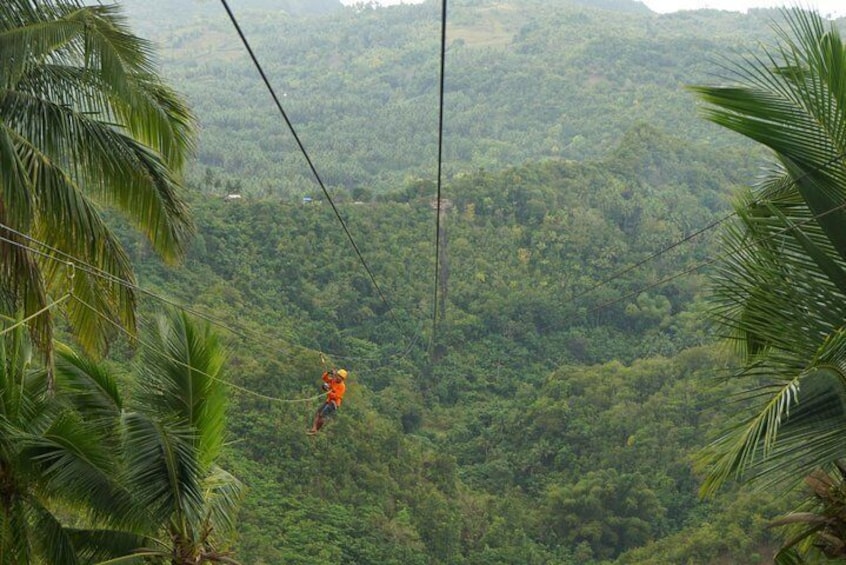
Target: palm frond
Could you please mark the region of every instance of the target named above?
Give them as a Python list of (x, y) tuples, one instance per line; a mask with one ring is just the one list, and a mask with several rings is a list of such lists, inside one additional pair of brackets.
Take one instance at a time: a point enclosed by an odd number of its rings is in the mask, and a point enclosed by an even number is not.
[[(19, 154), (29, 155), (35, 153), (30, 166), (46, 163), (73, 163), (77, 166), (63, 170), (76, 183), (104, 202), (116, 205), (131, 221), (147, 235), (156, 250), (163, 254), (166, 259), (173, 259), (181, 254), (186, 238), (193, 231), (184, 202), (179, 196), (180, 186), (174, 179), (172, 172), (151, 148), (115, 128), (112, 123), (102, 121), (102, 115), (113, 113), (113, 108), (93, 104), (106, 101), (87, 96), (89, 103), (82, 108), (70, 107), (58, 101), (43, 98), (42, 93), (19, 90), (6, 95), (5, 111), (0, 116), (8, 124), (27, 135), (19, 139)], [(90, 87), (86, 84), (66, 84), (70, 74), (65, 72), (61, 84), (37, 85), (49, 91), (74, 86), (76, 91)], [(45, 79), (52, 75), (43, 74), (40, 78)], [(37, 169), (30, 174), (36, 178)]]
[(774, 558), (775, 565), (803, 565), (807, 563), (800, 553), (792, 546), (780, 549)]
[(93, 65), (110, 97), (110, 103), (116, 116), (133, 138), (137, 139), (161, 155), (168, 167), (178, 170), (183, 164), (186, 156), (194, 147), (194, 117), (181, 98), (157, 79), (150, 57), (151, 46), (130, 33), (117, 13), (109, 7), (99, 7), (88, 13), (89, 36), (87, 46), (89, 50), (95, 52), (98, 64)]
[(32, 539), (38, 544), (39, 554), (43, 556), (46, 563), (60, 563), (64, 565), (75, 565), (79, 563), (78, 557), (71, 541), (62, 525), (54, 515), (34, 498), (30, 498), (28, 508), (28, 520), (32, 522), (39, 534)]
[(708, 474), (700, 489), (702, 496), (711, 496), (729, 479), (739, 477), (762, 460), (770, 456), (781, 425), (795, 403), (799, 388), (799, 378), (787, 381), (780, 386), (774, 385), (769, 388), (778, 390), (764, 396), (766, 401), (763, 406), (756, 407), (753, 416), (731, 428), (707, 447), (700, 456), (699, 461), (709, 466)]
[(158, 318), (155, 347), (145, 349), (140, 370), (144, 389), (139, 398), (139, 402), (154, 413), (169, 414), (178, 421), (195, 430), (199, 462), (206, 468), (216, 458), (224, 441), (225, 409), (227, 403), (225, 384), (222, 380), (222, 371), (225, 361), (225, 355), (218, 339), (207, 324), (194, 322), (183, 312), (173, 311)]
[[(43, 310), (47, 305), (47, 291), (37, 263), (27, 251), (27, 243), (12, 233), (0, 227), (0, 284), (0, 288), (15, 297), (13, 311), (22, 310), (24, 318)], [(52, 355), (52, 312), (46, 310), (28, 322), (32, 337), (39, 349), (44, 352), (49, 366)]]
[[(37, 172), (36, 179), (38, 219), (31, 231), (34, 239), (47, 244), (37, 249), (34, 258), (50, 290), (57, 294), (72, 292), (86, 303), (94, 305), (97, 311), (113, 319), (131, 333), (135, 331), (135, 307), (134, 278), (130, 262), (118, 240), (103, 221), (95, 207), (71, 180), (47, 158), (31, 148), (25, 163), (29, 169)], [(87, 352), (102, 351), (115, 328), (104, 323), (96, 313), (78, 303), (67, 308), (69, 319)], [(93, 274), (90, 270), (76, 270), (73, 279), (68, 277), (67, 256), (75, 257), (101, 271)]]
[(55, 418), (43, 434), (26, 438), (21, 442), (21, 456), (33, 463), (35, 474), (45, 492), (69, 501), (85, 503), (98, 519), (115, 523), (123, 523), (123, 520), (132, 516), (133, 502), (128, 492), (114, 478), (118, 476), (116, 455), (113, 445), (99, 433), (100, 427), (87, 424), (78, 416), (66, 411)]
[(4, 55), (0, 68), (0, 84), (4, 88), (9, 88), (15, 85), (33, 61), (42, 61), (80, 35), (81, 30), (80, 22), (72, 16), (80, 9), (80, 4), (72, 0), (58, 3), (49, 2), (35, 3), (24, 0), (8, 0), (0, 4), (0, 50)]
[(83, 414), (90, 420), (101, 420), (107, 422), (110, 427), (116, 427), (123, 405), (123, 401), (117, 385), (111, 373), (88, 358), (78, 355), (67, 346), (61, 345), (57, 347), (56, 370), (56, 377), (64, 398), (68, 399), (79, 412)]
[(708, 105), (705, 111), (708, 119), (759, 142), (773, 150), (788, 172), (807, 206), (815, 215), (841, 257), (846, 259), (846, 231), (843, 227), (846, 216), (842, 187), (846, 185), (846, 115), (843, 78), (831, 72), (843, 68), (844, 47), (834, 26), (825, 26), (818, 14), (799, 10), (785, 11), (788, 29), (781, 30), (782, 46), (777, 53), (765, 59), (753, 58), (735, 68), (735, 76), (743, 86), (697, 87), (693, 88)]
[(736, 209), (739, 220), (725, 228), (722, 245), (726, 259), (719, 264), (712, 279), (714, 315), (720, 323), (732, 330), (734, 336), (747, 341), (747, 353), (754, 356), (768, 346), (793, 355), (796, 368), (800, 370), (807, 358), (814, 354), (819, 344), (845, 317), (842, 275), (844, 263), (834, 250), (832, 244), (805, 206), (797, 206), (791, 198), (747, 204), (753, 199), (749, 197), (741, 201)]
[(137, 555), (148, 543), (147, 538), (130, 532), (115, 530), (66, 528), (65, 533), (82, 561), (86, 563), (95, 563), (113, 559), (122, 558), (126, 559), (123, 563), (144, 563), (143, 559)]
[[(18, 327), (0, 337), (0, 415), (8, 421), (16, 421), (21, 413), (26, 379), (26, 373), (29, 368), (32, 358), (32, 352), (22, 326)], [(12, 321), (17, 324), (17, 319)], [(0, 440), (5, 436), (0, 435)]]
[(24, 230), (28, 230), (33, 217), (33, 197), (31, 188), (32, 182), (17, 152), (17, 146), (12, 137), (18, 136), (3, 119), (4, 109), (8, 104), (7, 93), (0, 89), (0, 193), (2, 205), (0, 209), (0, 221), (8, 225), (19, 226)]
[(236, 478), (226, 471), (214, 465), (210, 474), (204, 481), (208, 520), (215, 537), (225, 539), (236, 531), (236, 519), (238, 515), (238, 508), (246, 492), (244, 485)]
[[(79, 275), (74, 293), (94, 308), (75, 306), (69, 310), (73, 327), (90, 351), (103, 348), (111, 336), (108, 320), (118, 320), (130, 332), (134, 330), (135, 298), (131, 290), (131, 268), (117, 240), (113, 237), (88, 199), (116, 207), (147, 236), (156, 251), (169, 262), (181, 258), (193, 229), (181, 191), (178, 174), (194, 147), (194, 118), (182, 99), (160, 81), (156, 71), (150, 43), (130, 33), (116, 6), (87, 6), (79, 0), (28, 1), (8, 0), (0, 5), (0, 121), (0, 222), (25, 235), (0, 248), (1, 284), (29, 314), (44, 306), (46, 295), (62, 283), (52, 273), (58, 269), (58, 258), (30, 253), (22, 241), (30, 236), (105, 271), (101, 280)], [(49, 315), (37, 319), (31, 328), (39, 346), (50, 354), (52, 323)], [(8, 250), (15, 245), (21, 249), (14, 257)], [(121, 287), (115, 279), (130, 282)], [(16, 261), (5, 261), (7, 254)]]
[(171, 421), (160, 423), (145, 414), (132, 412), (124, 415), (123, 424), (128, 479), (139, 503), (160, 524), (175, 518), (180, 522), (182, 518), (197, 521), (203, 514), (203, 495), (201, 470), (196, 457), (194, 431)]
[(28, 526), (27, 501), (26, 497), (14, 497), (4, 508), (4, 512), (0, 513), (0, 544), (6, 557), (6, 563), (30, 563), (33, 549), (30, 537), (31, 530)]
[(842, 296), (846, 296), (846, 275), (842, 263), (838, 262), (829, 252), (831, 240), (826, 239), (818, 243), (814, 241), (811, 236), (804, 231), (776, 208), (772, 207), (773, 213), (780, 221), (794, 238), (804, 253), (797, 254), (798, 258), (806, 257), (813, 261), (815, 269), (811, 269), (811, 273), (819, 273), (819, 279), (830, 282)]
[(831, 465), (843, 456), (843, 446), (846, 441), (846, 331), (838, 331), (825, 341), (804, 371), (788, 382), (770, 384), (771, 393), (756, 387), (750, 397), (763, 399), (765, 404), (752, 407), (753, 416), (732, 428), (714, 442), (703, 452), (701, 461), (712, 465), (707, 478), (702, 487), (703, 494), (713, 494), (727, 479), (745, 474), (757, 479), (761, 488), (770, 488), (776, 485), (796, 486), (809, 473), (820, 466)]

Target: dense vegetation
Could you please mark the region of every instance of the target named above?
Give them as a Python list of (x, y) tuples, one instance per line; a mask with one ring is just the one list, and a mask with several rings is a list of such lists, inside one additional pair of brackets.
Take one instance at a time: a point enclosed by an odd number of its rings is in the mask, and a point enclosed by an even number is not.
[(712, 311), (742, 352), (743, 364), (734, 379), (744, 383), (744, 396), (753, 402), (741, 425), (728, 428), (727, 433), (710, 445), (709, 459), (714, 463), (705, 485), (706, 492), (716, 490), (727, 478), (744, 473), (754, 481), (776, 485), (787, 493), (803, 483), (811, 489), (804, 503), (779, 522), (793, 525), (789, 538), (775, 559), (779, 563), (813, 562), (844, 558), (846, 514), (840, 501), (846, 488), (842, 433), (844, 417), (842, 399), (844, 378), (842, 341), (844, 312), (839, 308), (846, 296), (846, 236), (843, 231), (846, 198), (846, 167), (842, 150), (846, 143), (842, 130), (829, 127), (846, 119), (846, 90), (842, 70), (846, 47), (837, 27), (811, 12), (796, 10), (785, 14), (778, 48), (771, 51), (767, 60), (747, 60), (735, 66), (733, 85), (696, 88), (710, 105), (708, 118), (773, 150), (773, 166), (754, 191), (745, 192), (735, 205), (737, 216), (722, 245), (725, 254), (715, 276)]
[[(721, 168), (716, 150), (688, 145), (644, 125), (631, 131), (606, 160), (594, 162), (556, 161), (464, 176), (449, 185), (453, 205), (445, 219), (449, 268), (446, 315), (436, 338), (442, 349), (433, 363), (428, 352), (433, 261), (431, 184), (418, 182), (369, 204), (343, 203), (341, 210), (390, 302), (393, 318), (356, 260), (327, 202), (287, 203), (271, 199), (196, 199), (192, 204), (200, 231), (183, 269), (174, 273), (145, 260), (144, 246), (135, 245), (142, 284), (214, 317), (233, 330), (236, 383), (254, 392), (287, 401), (313, 397), (320, 369), (319, 350), (352, 370), (349, 398), (336, 422), (315, 439), (304, 436), (315, 402), (276, 402), (242, 392), (230, 425), (236, 438), (226, 463), (250, 488), (240, 522), (239, 556), (248, 562), (545, 563), (684, 561), (761, 563), (775, 545), (764, 526), (781, 508), (766, 497), (735, 496), (736, 501), (699, 502), (692, 456), (732, 407), (720, 405), (726, 391), (712, 387), (730, 362), (710, 344), (701, 314), (701, 278), (695, 275), (639, 294), (635, 290), (707, 260), (710, 244), (706, 236), (590, 292), (598, 281), (725, 214), (721, 193), (745, 173)], [(653, 541), (647, 554), (628, 553)], [(688, 182), (708, 172), (709, 184)]]
[[(741, 159), (750, 146), (699, 118), (686, 84), (701, 83), (719, 73), (720, 58), (773, 37), (769, 26), (777, 11), (754, 11), (748, 15), (716, 12), (687, 12), (659, 17), (635, 2), (620, 2), (610, 10), (562, 0), (506, 3), (458, 1), (449, 3), (444, 110), (444, 165), (448, 176), (479, 168), (492, 169), (547, 158), (600, 158), (616, 148), (625, 133), (641, 121), (691, 140), (727, 147), (726, 159)], [(372, 10), (339, 9), (305, 16), (261, 9), (252, 2), (232, 6), (239, 21), (325, 183), (334, 191), (400, 191), (409, 177), (433, 178), (436, 170), (437, 148), (440, 2)], [(176, 12), (167, 0), (126, 1), (130, 13), (138, 13), (142, 31), (159, 42), (164, 73), (185, 91), (202, 123), (199, 162), (229, 182), (229, 190), (298, 197), (319, 192), (307, 166), (223, 10), (209, 4), (198, 4), (183, 18), (162, 19), (153, 15)]]
[[(767, 563), (780, 541), (767, 524), (792, 505), (790, 499), (728, 487), (707, 501), (697, 495), (707, 470), (694, 465), (695, 455), (743, 404), (725, 401), (741, 389), (734, 383), (715, 384), (738, 363), (705, 323), (704, 276), (718, 249), (707, 226), (723, 222), (731, 195), (756, 175), (759, 151), (701, 119), (684, 84), (702, 82), (719, 68), (715, 59), (770, 36), (768, 10), (739, 15), (705, 11), (660, 17), (632, 2), (452, 1), (447, 55), (443, 261), (439, 273), (442, 316), (433, 323), (435, 165), (439, 20), (436, 2), (387, 9), (343, 8), (335, 1), (262, 1), (235, 8), (380, 288), (375, 288), (281, 122), (222, 11), (208, 2), (177, 10), (171, 0), (126, 1), (133, 26), (160, 44), (163, 72), (190, 100), (203, 129), (187, 197), (197, 232), (181, 268), (165, 267), (139, 235), (115, 220), (142, 290), (138, 319), (152, 322), (163, 302), (180, 304), (211, 322), (228, 350), (229, 416), (225, 445), (213, 445), (219, 463), (248, 488), (237, 521), (234, 555), (241, 563), (563, 563)], [(142, 333), (137, 343), (120, 334), (98, 374), (116, 370), (118, 387), (180, 374), (161, 353), (167, 346)], [(320, 397), (321, 357), (350, 370), (349, 392), (339, 415), (316, 438), (304, 435)], [(200, 545), (205, 557), (227, 557), (229, 545), (213, 541), (211, 522), (172, 520), (163, 504), (158, 528), (144, 534)], [(198, 492), (189, 511), (174, 504), (176, 516), (213, 517), (230, 526), (238, 488), (226, 488), (228, 512), (206, 514)], [(132, 407), (165, 397), (127, 386)], [(191, 466), (195, 486), (217, 466), (207, 464)], [(144, 457), (116, 446), (115, 453), (143, 469)]]

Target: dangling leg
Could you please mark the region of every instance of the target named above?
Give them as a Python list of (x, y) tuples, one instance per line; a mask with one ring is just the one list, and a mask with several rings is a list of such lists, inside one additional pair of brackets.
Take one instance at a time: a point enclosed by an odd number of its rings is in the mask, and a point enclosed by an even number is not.
[(312, 426), (310, 430), (307, 433), (311, 435), (316, 434), (323, 425), (323, 421), (322, 412), (323, 408), (321, 407), (315, 414)]
[(326, 419), (333, 414), (336, 409), (336, 407), (334, 403), (328, 401), (317, 411), (312, 428), (308, 433), (314, 435), (323, 427)]
[(319, 424), (317, 428), (319, 430), (323, 426), (327, 419), (333, 416), (336, 410), (336, 406), (332, 401), (327, 401), (322, 408), (320, 412), (320, 419)]

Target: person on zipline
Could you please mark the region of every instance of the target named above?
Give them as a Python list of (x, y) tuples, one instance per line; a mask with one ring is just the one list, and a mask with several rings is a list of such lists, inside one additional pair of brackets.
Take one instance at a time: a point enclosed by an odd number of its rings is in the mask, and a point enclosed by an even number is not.
[(322, 378), (323, 382), (322, 389), (327, 392), (325, 403), (316, 411), (312, 427), (307, 433), (310, 435), (316, 434), (323, 426), (326, 418), (331, 417), (340, 406), (346, 389), (345, 383), (348, 373), (345, 369), (333, 369), (323, 373)]

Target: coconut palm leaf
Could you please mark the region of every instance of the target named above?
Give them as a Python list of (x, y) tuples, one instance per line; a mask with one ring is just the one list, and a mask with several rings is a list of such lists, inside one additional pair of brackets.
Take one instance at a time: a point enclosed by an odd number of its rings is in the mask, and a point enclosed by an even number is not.
[(820, 467), (832, 467), (836, 459), (842, 455), (842, 447), (846, 434), (844, 401), (846, 401), (846, 390), (839, 375), (827, 370), (821, 370), (803, 377), (796, 402), (783, 416), (783, 421), (776, 440), (772, 442), (768, 457), (763, 457), (748, 469), (751, 476), (759, 478), (762, 487), (780, 484), (798, 483), (813, 470)]
[[(131, 555), (150, 542), (146, 537), (124, 531), (100, 529), (93, 530), (70, 528), (65, 528), (65, 534), (72, 544), (82, 563), (97, 563), (111, 559)], [(126, 563), (144, 563), (139, 557), (132, 560), (127, 560)]]
[(116, 525), (127, 525), (137, 516), (135, 504), (129, 492), (118, 481), (119, 473), (114, 445), (99, 422), (92, 424), (83, 421), (73, 412), (65, 412), (54, 419), (44, 433), (36, 437), (24, 437), (21, 442), (20, 455), (33, 463), (33, 478), (37, 478), (40, 488), (45, 495), (58, 497), (71, 503), (83, 505), (98, 522)]
[[(222, 373), (225, 357), (216, 336), (181, 313), (173, 312), (158, 319), (156, 339), (143, 344), (151, 350), (141, 357), (142, 369), (132, 403), (124, 403), (113, 375), (104, 366), (61, 345), (57, 349), (55, 395), (47, 395), (47, 371), (33, 367), (24, 327), (18, 326), (0, 339), (0, 464), (19, 493), (0, 511), (0, 565), (40, 559), (44, 562), (79, 563), (99, 560), (111, 563), (141, 563), (146, 558), (180, 555), (190, 562), (234, 562), (223, 549), (234, 530), (237, 506), (243, 495), (243, 485), (213, 463), (222, 441), (226, 401)], [(52, 504), (58, 502), (62, 510), (85, 509), (78, 517), (86, 527), (70, 528), (55, 517)]]
[(39, 554), (43, 556), (47, 563), (67, 565), (93, 563), (131, 554), (147, 543), (147, 538), (130, 532), (118, 530), (69, 528), (58, 520), (55, 514), (45, 507), (34, 503), (31, 512), (31, 521), (40, 534), (32, 539), (39, 547)]
[(120, 23), (114, 7), (78, 7), (65, 18), (66, 30), (76, 30), (61, 46), (43, 55), (47, 62), (26, 68), (13, 88), (6, 92), (4, 117), (16, 130), (27, 133), (31, 144), (52, 159), (62, 155), (78, 166), (69, 169), (68, 174), (129, 214), (131, 219), (140, 219), (139, 209), (149, 214), (139, 225), (148, 228), (153, 246), (166, 253), (184, 239), (185, 217), (172, 215), (183, 206), (174, 191), (176, 185), (170, 177), (171, 167), (180, 167), (192, 142), (191, 129), (192, 116), (174, 94), (157, 80), (149, 56), (149, 45), (126, 31)]
[[(26, 252), (26, 241), (22, 239), (16, 234), (4, 229), (0, 225), (0, 291), (18, 297), (24, 312), (36, 312), (42, 310), (47, 303), (47, 291), (36, 260), (32, 255)], [(52, 313), (47, 309), (43, 314), (34, 318), (30, 323), (33, 341), (37, 344), (39, 348), (49, 353), (52, 336)], [(0, 215), (4, 211), (0, 201)], [(0, 216), (0, 223), (4, 220)]]
[(46, 562), (67, 565), (75, 565), (80, 563), (73, 545), (60, 521), (49, 510), (33, 497), (29, 502), (28, 508), (29, 512), (29, 521), (34, 529), (38, 532), (38, 536), (33, 536), (32, 540), (38, 547), (38, 553), (43, 556)]
[(181, 427), (174, 421), (158, 422), (144, 414), (132, 412), (124, 415), (123, 426), (125, 437), (126, 464), (129, 483), (140, 505), (145, 508), (158, 524), (164, 524), (175, 517), (180, 521), (189, 516), (194, 519), (202, 515), (203, 502), (202, 475), (193, 446), (195, 442), (193, 429)]
[(32, 182), (18, 154), (16, 144), (13, 139), (17, 137), (5, 123), (1, 114), (0, 117), (0, 170), (2, 174), (0, 185), (0, 204), (0, 217), (7, 223), (13, 224), (27, 229), (32, 221), (34, 203), (31, 187)]
[(216, 539), (225, 540), (235, 533), (239, 506), (245, 494), (245, 487), (238, 479), (223, 469), (214, 466), (204, 483), (207, 512), (206, 520), (209, 525), (209, 529)]
[[(843, 293), (836, 279), (842, 273), (843, 265), (821, 233), (818, 225), (807, 223), (800, 228), (781, 211), (771, 207), (768, 214), (746, 208), (738, 209), (739, 223), (725, 233), (724, 246), (728, 253), (714, 280), (714, 313), (718, 320), (743, 346), (747, 362), (737, 377), (749, 379), (751, 383), (743, 399), (753, 405), (751, 416), (728, 430), (707, 449), (703, 457), (714, 465), (703, 487), (705, 493), (713, 492), (728, 478), (747, 472), (754, 476), (765, 474), (755, 470), (767, 459), (779, 459), (785, 474), (765, 466), (771, 479), (800, 480), (808, 468), (802, 466), (807, 459), (801, 448), (817, 449), (817, 455), (830, 454), (844, 430), (844, 414), (822, 410), (824, 402), (839, 399), (838, 393), (839, 355), (844, 355), (843, 338), (837, 329), (844, 318)], [(797, 446), (790, 442), (799, 437)], [(813, 424), (809, 432), (804, 425)], [(836, 451), (831, 461), (840, 456)]]
[(4, 565), (8, 564), (29, 563), (32, 551), (30, 545), (30, 530), (26, 510), (26, 500), (21, 497), (10, 499), (4, 506), (4, 510), (0, 515), (0, 562)]
[(170, 552), (203, 562), (210, 561), (233, 562), (217, 549), (233, 531), (237, 507), (243, 495), (243, 485), (214, 464), (223, 443), (226, 402), (226, 388), (222, 377), (225, 355), (217, 337), (205, 323), (199, 324), (182, 312), (171, 311), (157, 320), (155, 341), (146, 343), (139, 370), (139, 390), (134, 396), (134, 411), (123, 416), (126, 438), (127, 468), (139, 500), (154, 514), (159, 522), (167, 524), (167, 539), (171, 540)]
[[(0, 122), (0, 250), (4, 257), (1, 284), (15, 299), (12, 309), (22, 308), (27, 315), (44, 308), (48, 295), (61, 295), (68, 287), (95, 310), (75, 304), (69, 310), (71, 324), (89, 351), (103, 350), (113, 329), (96, 312), (135, 331), (132, 269), (118, 241), (102, 221), (94, 202), (116, 207), (146, 235), (154, 248), (168, 261), (181, 257), (191, 229), (177, 174), (193, 147), (193, 117), (179, 97), (158, 79), (148, 43), (128, 31), (115, 6), (85, 6), (80, 0), (6, 0), (0, 8)], [(38, 347), (50, 354), (52, 318), (48, 313), (30, 322)], [(97, 269), (78, 270), (72, 284), (63, 274), (68, 255)]]
[(57, 381), (68, 401), (91, 421), (103, 421), (112, 429), (116, 428), (123, 406), (123, 400), (113, 375), (103, 367), (86, 357), (79, 355), (65, 345), (58, 345), (57, 349), (56, 370)]
[[(19, 326), (0, 337), (0, 466), (3, 470), (3, 495), (0, 499), (0, 565), (38, 562), (51, 563), (74, 563), (92, 549), (82, 548), (83, 537), (72, 532), (57, 516), (66, 514), (68, 510), (83, 508), (77, 518), (93, 527), (88, 530), (91, 541), (95, 539), (98, 526), (136, 526), (129, 520), (138, 514), (130, 494), (118, 481), (120, 474), (113, 426), (104, 426), (105, 410), (88, 418), (77, 408), (83, 406), (108, 406), (102, 397), (109, 397), (112, 403), (120, 404), (120, 397), (99, 374), (99, 386), (88, 391), (82, 389), (96, 380), (83, 378), (84, 363), (76, 362), (74, 375), (65, 374), (66, 365), (60, 362), (57, 368), (59, 385), (53, 394), (48, 394), (48, 376), (45, 370), (34, 365), (24, 326)], [(116, 545), (107, 545), (101, 549), (110, 557)], [(73, 389), (66, 397), (64, 385), (73, 383)]]
[(801, 554), (797, 551), (795, 547), (792, 546), (784, 548), (777, 553), (774, 558), (774, 563), (777, 565), (802, 565), (807, 563)]
[(771, 148), (790, 176), (797, 190), (842, 257), (846, 257), (846, 213), (843, 209), (843, 188), (846, 184), (846, 125), (844, 121), (844, 104), (846, 100), (846, 86), (842, 74), (844, 59), (844, 47), (835, 26), (825, 26), (819, 15), (801, 10), (784, 11), (786, 18), (786, 28), (778, 30), (782, 40), (779, 48), (766, 58), (749, 58), (746, 63), (729, 67), (729, 79), (744, 86), (693, 88), (708, 105), (706, 112), (708, 119), (744, 135)]
[[(835, 26), (826, 23), (816, 14), (800, 10), (785, 10), (785, 25), (777, 30), (780, 44), (762, 57), (752, 57), (726, 67), (729, 85), (693, 88), (707, 104), (706, 117), (772, 149), (776, 162), (761, 187), (744, 195), (735, 204), (738, 220), (724, 231), (724, 256), (713, 277), (713, 315), (743, 355), (743, 368), (734, 376), (748, 383), (742, 398), (749, 414), (728, 429), (702, 453), (709, 470), (703, 493), (712, 493), (731, 477), (753, 478), (762, 487), (796, 488), (804, 478), (822, 469), (834, 472), (846, 452), (846, 345), (843, 322), (846, 318), (846, 51)], [(778, 562), (801, 562), (813, 545), (832, 535), (831, 528), (808, 523), (787, 545)]]
[[(19, 325), (6, 333), (0, 339), (0, 416), (5, 422), (9, 423), (17, 419), (22, 410), (22, 406), (26, 397), (24, 388), (26, 380), (26, 373), (32, 358), (32, 352), (28, 342), (25, 337), (23, 328)], [(3, 434), (0, 437), (0, 444), (7, 435)], [(18, 324), (17, 319), (12, 322)]]
[(758, 211), (737, 208), (739, 221), (726, 229), (722, 243), (726, 258), (718, 267), (713, 277), (713, 315), (730, 337), (736, 337), (749, 359), (750, 370), (754, 370), (757, 356), (766, 353), (771, 363), (785, 364), (790, 380), (804, 367), (806, 359), (815, 353), (821, 340), (842, 320), (845, 312), (838, 286), (821, 271), (819, 264), (804, 251), (809, 239), (817, 242), (819, 227), (808, 223), (802, 226), (802, 234), (784, 223), (783, 214), (764, 214)]
[(167, 414), (194, 430), (198, 462), (207, 470), (219, 453), (224, 441), (226, 390), (221, 378), (226, 356), (218, 339), (207, 324), (199, 325), (194, 322), (183, 311), (159, 317), (154, 345), (143, 352), (140, 370), (145, 387), (139, 394), (139, 402), (152, 414)]
[[(37, 172), (37, 190), (40, 195), (38, 221), (31, 230), (32, 236), (45, 244), (34, 257), (38, 270), (44, 279), (51, 282), (52, 291), (61, 294), (71, 292), (95, 310), (75, 301), (67, 310), (69, 322), (75, 328), (79, 343), (88, 351), (103, 350), (114, 330), (112, 324), (105, 324), (95, 312), (114, 313), (115, 320), (127, 327), (135, 327), (134, 309), (136, 302), (132, 288), (135, 282), (131, 265), (117, 238), (103, 222), (93, 203), (47, 158), (36, 163), (27, 160), (24, 165)], [(77, 258), (81, 263), (97, 265), (105, 276), (92, 276), (75, 269), (73, 278), (68, 277), (68, 257)], [(34, 159), (38, 153), (30, 152)]]

